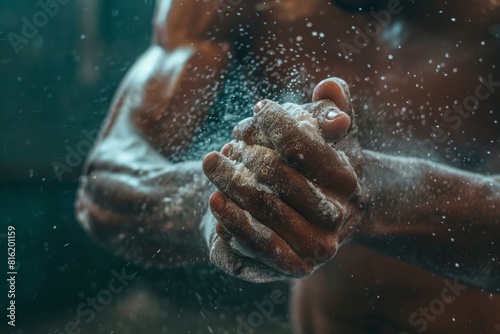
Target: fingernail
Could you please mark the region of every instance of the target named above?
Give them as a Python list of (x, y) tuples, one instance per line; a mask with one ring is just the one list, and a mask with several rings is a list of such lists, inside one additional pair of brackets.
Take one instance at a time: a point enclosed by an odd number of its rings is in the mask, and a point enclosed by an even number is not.
[(254, 113), (256, 114), (260, 112), (267, 103), (269, 101), (265, 100), (261, 100), (263, 101), (259, 101), (255, 106), (253, 110)]
[(335, 119), (340, 116), (344, 114), (341, 110), (335, 107), (336, 108), (329, 108), (326, 115), (326, 120), (328, 120), (330, 121)]
[(211, 196), (210, 201), (211, 209), (216, 213), (220, 213), (224, 208), (226, 203), (225, 202), (224, 198), (219, 194), (217, 193), (215, 193)]

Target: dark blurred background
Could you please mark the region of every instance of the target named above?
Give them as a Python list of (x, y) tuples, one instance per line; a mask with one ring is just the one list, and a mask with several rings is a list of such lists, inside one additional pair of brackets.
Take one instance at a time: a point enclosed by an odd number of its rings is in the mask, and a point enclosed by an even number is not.
[[(161, 271), (144, 269), (115, 257), (94, 243), (81, 229), (74, 217), (75, 192), (85, 157), (106, 113), (114, 92), (126, 71), (150, 42), (154, 1), (80, 0), (59, 0), (47, 15), (40, 14), (48, 1), (0, 1), (0, 141), (0, 260), (3, 276), (0, 282), (1, 333), (237, 333), (238, 315), (246, 319), (255, 309), (254, 301), (264, 301), (275, 288), (286, 293), (288, 288), (285, 284), (255, 285), (230, 279), (207, 264)], [(16, 286), (16, 328), (8, 327), (6, 315), (7, 229), (9, 225), (15, 226), (17, 271)], [(79, 318), (77, 310), (90, 309), (88, 298), (98, 298), (115, 274), (124, 272), (134, 277), (122, 292), (113, 295), (104, 307), (95, 308), (95, 317)], [(286, 303), (282, 303), (254, 331), (260, 333), (288, 333)]]

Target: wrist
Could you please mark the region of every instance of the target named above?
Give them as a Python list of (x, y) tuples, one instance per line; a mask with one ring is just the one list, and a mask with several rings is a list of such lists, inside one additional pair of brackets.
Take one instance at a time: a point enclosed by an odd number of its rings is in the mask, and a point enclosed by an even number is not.
[(380, 178), (377, 174), (377, 171), (380, 164), (380, 155), (375, 152), (367, 150), (363, 150), (364, 161), (363, 168), (359, 181), (360, 189), (359, 195), (356, 202), (356, 213), (354, 219), (352, 231), (349, 239), (354, 240), (359, 237), (368, 235), (370, 232), (370, 222), (372, 218), (374, 210), (374, 194), (378, 188), (380, 190)]

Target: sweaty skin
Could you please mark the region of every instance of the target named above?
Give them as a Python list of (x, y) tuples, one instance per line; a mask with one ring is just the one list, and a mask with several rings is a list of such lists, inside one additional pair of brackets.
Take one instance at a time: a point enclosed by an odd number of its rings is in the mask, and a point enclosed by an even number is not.
[[(496, 1), (482, 0), (454, 3), (443, 1), (376, 1), (373, 13), (365, 0), (361, 12), (347, 0), (340, 7), (327, 0), (293, 1), (245, 1), (238, 6), (212, 1), (158, 1), (152, 45), (134, 65), (120, 86), (99, 139), (89, 157), (78, 194), (77, 211), (84, 228), (119, 255), (148, 264), (168, 266), (210, 259), (228, 273), (255, 281), (304, 276), (294, 284), (292, 311), (296, 333), (496, 333), (500, 319), (499, 279), (500, 177), (500, 123), (497, 109), (500, 103), (499, 8)], [(225, 146), (221, 153), (210, 153), (204, 161), (178, 161), (207, 117), (233, 60), (247, 64), (248, 79), (260, 84), (256, 94), (267, 102), (256, 107), (256, 116), (240, 123), (234, 131), (235, 141)], [(333, 108), (341, 119), (319, 122), (325, 143), (309, 140), (287, 116), (289, 108), (302, 108), (318, 114)], [(271, 190), (262, 194), (262, 187), (241, 187), (229, 161), (243, 162), (250, 173)], [(317, 209), (321, 204), (334, 206), (339, 214), (330, 220)], [(365, 27), (377, 18), (385, 20), (382, 28), (367, 35)], [(260, 155), (246, 153), (245, 145), (259, 145)], [(266, 228), (247, 229), (254, 218)], [(390, 8), (394, 13), (384, 17), (374, 14)], [(327, 202), (314, 201), (319, 189)], [(333, 76), (346, 80), (349, 90), (340, 79), (321, 81)], [(273, 167), (267, 176), (262, 165)], [(204, 177), (203, 168), (217, 189)], [(364, 32), (365, 40), (354, 28)]]

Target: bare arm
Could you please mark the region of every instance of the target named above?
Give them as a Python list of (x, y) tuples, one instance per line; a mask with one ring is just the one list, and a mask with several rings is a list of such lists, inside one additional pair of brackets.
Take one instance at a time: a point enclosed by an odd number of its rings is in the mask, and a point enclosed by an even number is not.
[[(261, 262), (289, 276), (304, 277), (334, 256), (338, 247), (349, 241), (356, 241), (394, 257), (460, 280), (470, 285), (497, 292), (500, 286), (500, 249), (496, 240), (500, 234), (500, 178), (465, 172), (425, 160), (392, 156), (361, 149), (356, 138), (355, 120), (346, 135), (335, 144), (324, 143), (306, 136), (287, 114), (286, 110), (269, 101), (258, 112), (253, 119), (245, 120), (234, 133), (236, 141), (225, 146), (221, 153), (212, 153), (205, 158), (205, 172), (219, 189), (211, 198), (210, 205), (219, 222), (217, 231), (222, 241), (231, 246), (236, 245)], [(334, 78), (323, 81), (314, 90), (312, 107), (303, 106), (304, 110), (319, 110), (318, 114), (336, 111), (329, 101), (350, 113), (349, 98), (346, 83)], [(231, 161), (244, 164), (255, 176), (256, 180), (263, 183), (275, 192), (271, 195), (263, 191), (248, 190), (247, 182), (239, 182), (240, 167), (233, 168)], [(344, 135), (347, 128), (343, 118), (337, 119), (334, 115), (330, 132)], [(251, 280), (256, 280), (242, 269), (237, 261), (231, 274)], [(263, 233), (252, 226), (258, 222), (273, 230)], [(243, 213), (233, 204), (236, 203), (251, 215)], [(326, 138), (324, 128), (326, 123), (322, 123), (322, 134)], [(250, 266), (248, 259), (243, 265)]]
[(199, 126), (203, 123), (212, 103), (222, 76), (227, 67), (229, 50), (225, 34), (231, 19), (221, 20), (212, 2), (165, 0), (158, 2), (155, 21), (153, 44), (132, 67), (123, 81), (116, 95), (101, 136), (88, 159), (78, 194), (77, 205), (78, 217), (85, 229), (115, 252), (129, 259), (162, 265), (173, 265), (203, 258), (205, 252), (202, 247), (199, 223), (206, 210), (206, 199), (208, 195), (208, 182), (201, 172), (201, 162), (195, 161), (172, 163), (170, 158), (181, 153), (190, 143)]
[(389, 156), (365, 150), (365, 165), (363, 182), (366, 191), (363, 201), (366, 213), (353, 237), (357, 241), (387, 254), (448, 276), (455, 277), (468, 284), (494, 292), (500, 292), (500, 250), (498, 238), (500, 234), (500, 180), (498, 176), (492, 177), (466, 172), (423, 160)]

